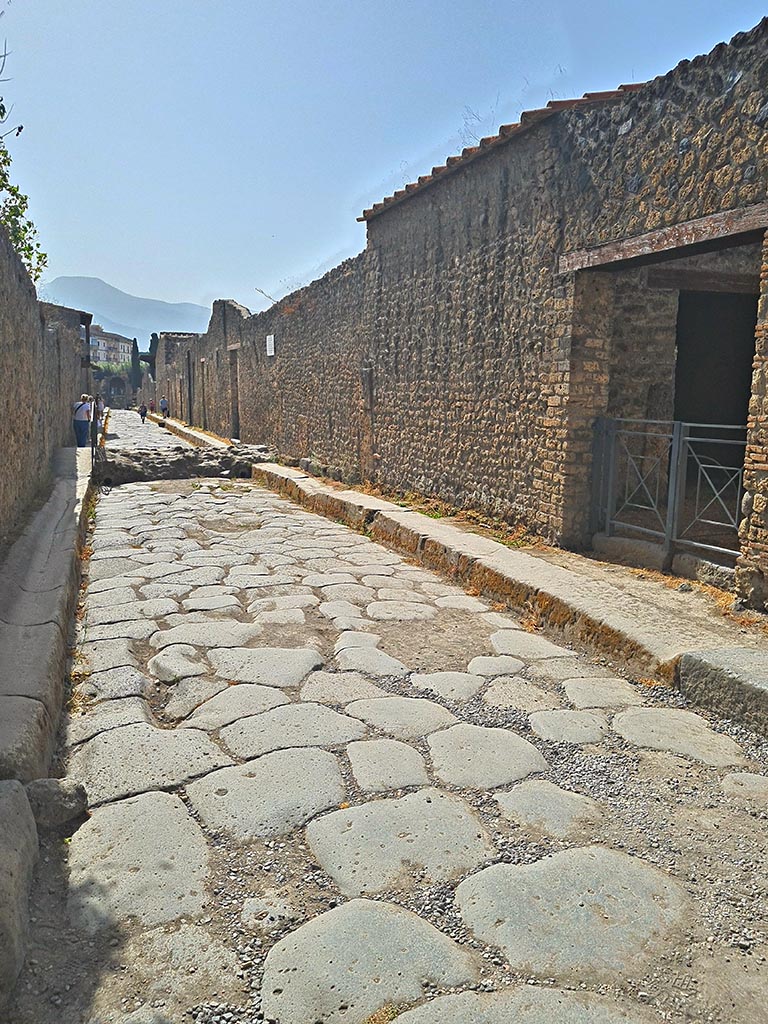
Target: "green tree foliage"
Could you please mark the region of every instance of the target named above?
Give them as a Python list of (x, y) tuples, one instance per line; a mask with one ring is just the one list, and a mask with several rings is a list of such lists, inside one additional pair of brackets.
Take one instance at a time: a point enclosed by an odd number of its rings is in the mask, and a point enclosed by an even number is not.
[[(0, 222), (8, 232), (11, 243), (34, 281), (38, 280), (47, 264), (47, 257), (40, 247), (35, 226), (27, 214), (29, 198), (10, 179), (11, 156), (4, 141), (0, 138)], [(0, 95), (0, 137), (3, 134), (2, 127), (6, 122), (10, 112), (6, 106), (3, 97)], [(4, 48), (0, 56), (0, 77), (4, 70), (8, 52)], [(16, 136), (22, 131), (20, 125), (15, 131)], [(11, 129), (7, 134), (13, 134), (15, 130)]]

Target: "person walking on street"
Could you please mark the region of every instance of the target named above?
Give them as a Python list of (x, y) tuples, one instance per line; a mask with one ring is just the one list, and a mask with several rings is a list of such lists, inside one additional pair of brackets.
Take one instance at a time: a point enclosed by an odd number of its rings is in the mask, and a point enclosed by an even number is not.
[(142, 402), (138, 410), (142, 422), (144, 425), (147, 412), (147, 406)]
[(151, 399), (149, 405), (149, 410), (153, 415), (155, 411), (155, 403), (153, 399)]
[(160, 400), (160, 408), (163, 418), (167, 418), (169, 409), (169, 404), (167, 398), (163, 395)]
[(88, 394), (82, 394), (78, 402), (73, 403), (73, 425), (76, 438), (77, 447), (87, 447), (89, 444), (89, 427), (91, 416), (91, 407)]

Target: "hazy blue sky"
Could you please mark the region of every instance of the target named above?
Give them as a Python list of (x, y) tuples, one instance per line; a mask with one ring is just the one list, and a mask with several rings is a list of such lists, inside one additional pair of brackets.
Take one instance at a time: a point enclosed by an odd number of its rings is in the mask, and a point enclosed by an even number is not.
[[(19, 139), (10, 139), (15, 177), (32, 198), (32, 212), (51, 263), (46, 278), (64, 274), (99, 276), (132, 294), (207, 303), (216, 297), (234, 297), (254, 310), (267, 305), (254, 286), (278, 297), (364, 247), (364, 226), (354, 221), (362, 209), (460, 149), (467, 129), (483, 135), (553, 97), (573, 96), (655, 76), (761, 20), (765, 5), (747, 0), (537, 0), (281, 0), (0, 0), (0, 31), (12, 51), (3, 90), (26, 129)], [(468, 107), (483, 120), (465, 127)]]

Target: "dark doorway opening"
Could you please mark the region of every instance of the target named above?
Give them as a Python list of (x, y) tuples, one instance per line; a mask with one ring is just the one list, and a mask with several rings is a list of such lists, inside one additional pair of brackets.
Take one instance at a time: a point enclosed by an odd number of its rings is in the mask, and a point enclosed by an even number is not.
[(677, 324), (677, 352), (675, 382), (674, 419), (692, 423), (735, 425), (746, 424), (754, 358), (758, 299), (757, 295), (716, 292), (680, 291)]

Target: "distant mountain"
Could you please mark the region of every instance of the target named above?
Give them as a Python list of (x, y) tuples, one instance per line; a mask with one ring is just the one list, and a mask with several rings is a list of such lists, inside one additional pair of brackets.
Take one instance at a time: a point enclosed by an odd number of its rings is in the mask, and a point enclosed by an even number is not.
[(96, 277), (61, 276), (40, 287), (40, 297), (44, 300), (93, 313), (93, 322), (101, 325), (106, 331), (137, 339), (141, 350), (146, 350), (151, 332), (169, 331), (201, 333), (207, 330), (211, 309), (191, 303), (174, 303), (130, 295)]

